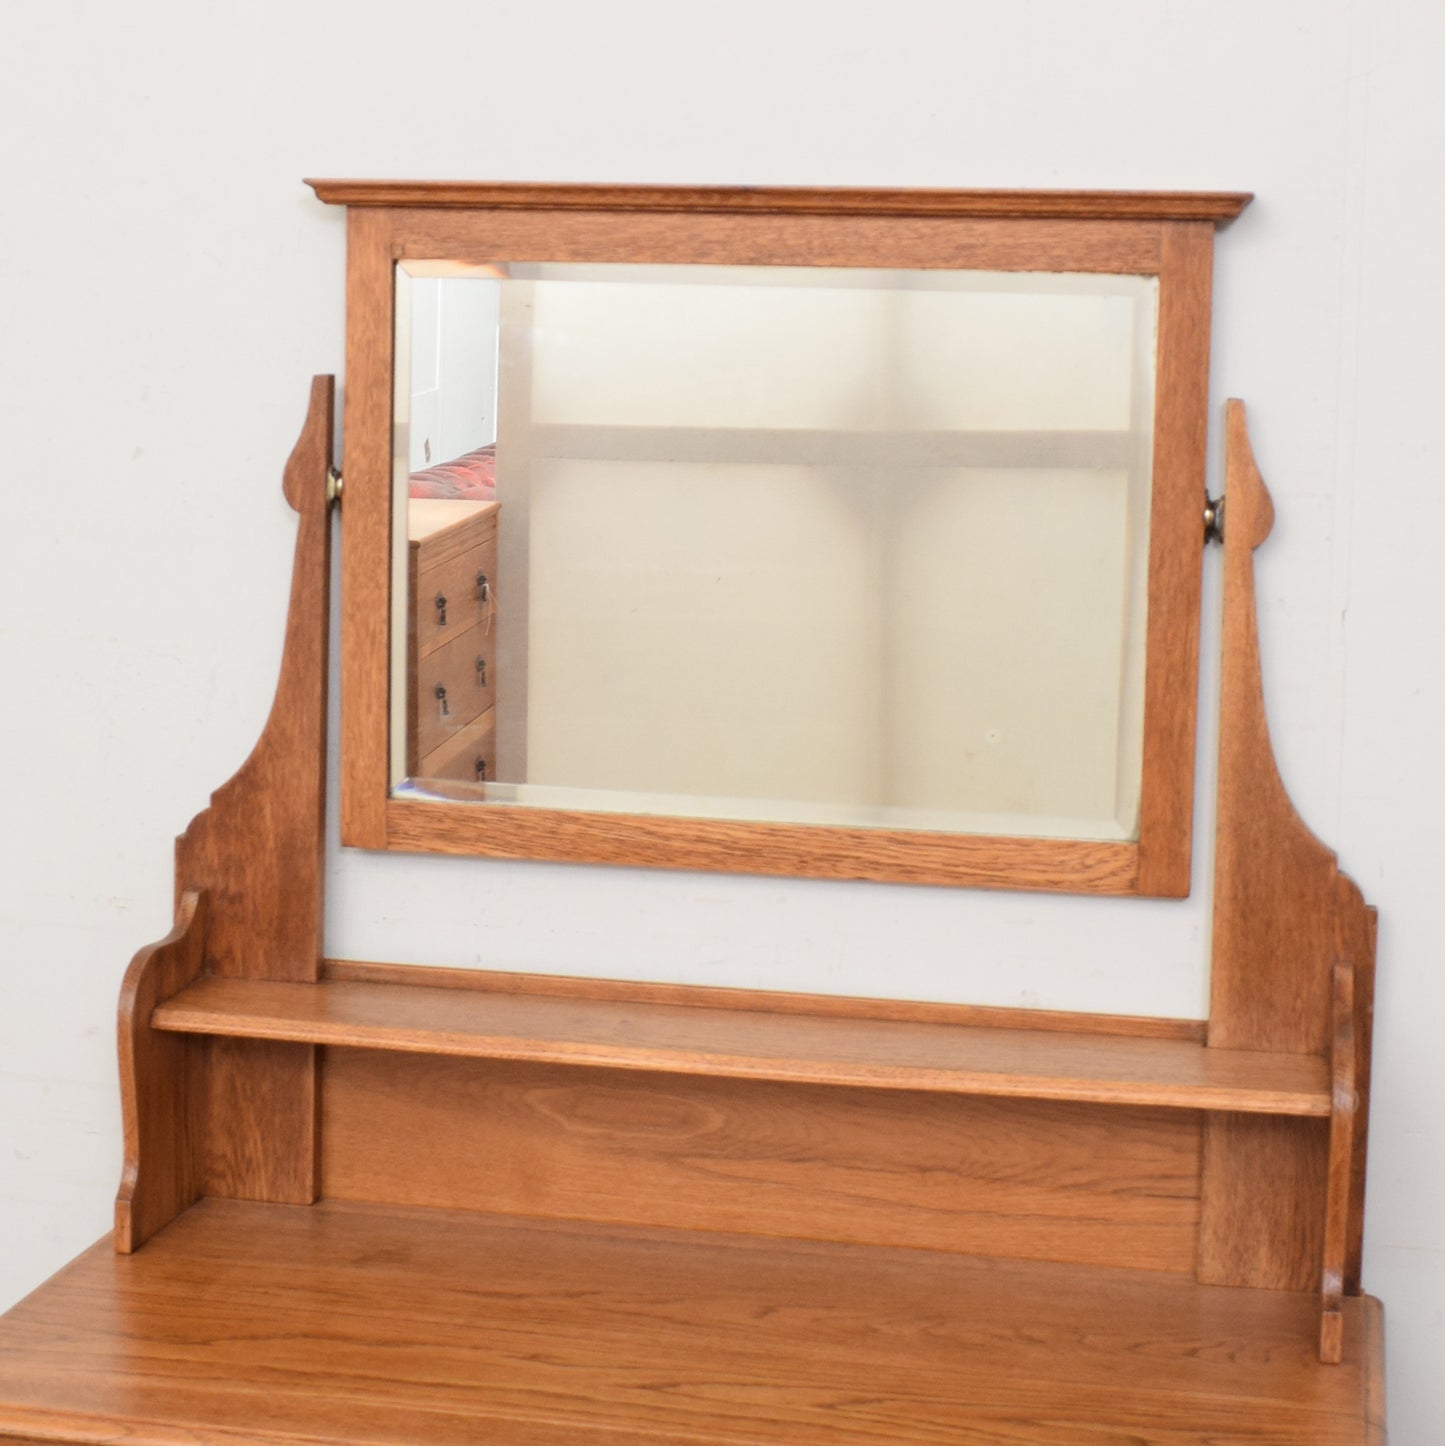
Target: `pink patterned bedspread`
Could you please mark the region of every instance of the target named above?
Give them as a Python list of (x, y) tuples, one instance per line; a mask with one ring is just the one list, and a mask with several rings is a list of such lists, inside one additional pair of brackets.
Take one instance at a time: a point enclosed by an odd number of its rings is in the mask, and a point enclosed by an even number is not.
[(495, 501), (495, 446), (489, 444), (446, 463), (413, 473), (409, 476), (408, 495), (412, 498), (452, 498), (483, 501)]

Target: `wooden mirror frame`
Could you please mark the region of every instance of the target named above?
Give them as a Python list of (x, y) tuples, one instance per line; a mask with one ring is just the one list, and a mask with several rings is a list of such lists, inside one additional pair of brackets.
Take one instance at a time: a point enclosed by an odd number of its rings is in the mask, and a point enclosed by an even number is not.
[[(779, 875), (1173, 897), (1187, 896), (1190, 877), (1213, 234), (1247, 205), (1249, 194), (677, 188), (313, 180), (319, 199), (349, 208), (342, 550), (341, 843), (362, 848)], [(1137, 841), (1112, 842), (637, 815), (393, 798), (389, 770), (394, 270), (400, 260), (612, 262), (1066, 271), (1158, 276), (1159, 291), (1140, 818)]]

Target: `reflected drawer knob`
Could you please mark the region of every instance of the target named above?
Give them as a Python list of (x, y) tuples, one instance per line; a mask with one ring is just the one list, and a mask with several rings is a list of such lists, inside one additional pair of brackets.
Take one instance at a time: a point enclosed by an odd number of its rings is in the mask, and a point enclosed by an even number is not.
[(475, 759), (475, 767), (476, 777), (478, 781), (485, 781), (486, 775), (486, 763), (485, 759), (479, 757)]
[(435, 604), (437, 615), (437, 626), (447, 626), (447, 598), (440, 593), (436, 595)]
[(439, 704), (440, 711), (440, 715), (444, 717), (449, 715), (449, 708), (446, 687), (442, 684), (437, 684), (434, 690), (434, 695)]
[(476, 660), (477, 685), (481, 687), (485, 687), (487, 683), (487, 669), (486, 660), (479, 656)]
[(478, 600), (483, 603), (489, 601), (490, 591), (489, 581), (485, 571), (478, 571), (476, 580)]

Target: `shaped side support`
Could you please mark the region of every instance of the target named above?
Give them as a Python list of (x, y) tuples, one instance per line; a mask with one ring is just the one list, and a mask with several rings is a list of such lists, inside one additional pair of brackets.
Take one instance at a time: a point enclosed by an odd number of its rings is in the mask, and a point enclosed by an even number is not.
[(115, 1241), (118, 1252), (130, 1253), (205, 1193), (205, 1040), (160, 1033), (149, 1028), (153, 1009), (185, 987), (202, 972), (208, 913), (205, 895), (188, 891), (180, 900), (175, 927), (166, 938), (137, 952), (122, 984), (118, 1023), (118, 1039), (125, 1155), (122, 1180), (115, 1207)]
[(176, 842), (177, 927), (169, 937), (138, 954), (127, 976), (121, 1000), (121, 1058), (127, 1155), (117, 1207), (116, 1248), (131, 1252), (203, 1194), (303, 1204), (316, 1199), (318, 1133), (315, 1047), (257, 1041), (185, 1040), (157, 1035), (148, 1024), (154, 1007), (203, 972), (241, 978), (313, 981), (319, 977), (322, 927), (330, 527), (328, 491), (335, 382), (325, 376), (313, 378), (306, 421), (285, 469), (284, 494), (300, 515), (281, 673), (267, 725), (249, 758)]
[[(1204, 1282), (1300, 1291), (1317, 1290), (1324, 1275), (1328, 1300), (1358, 1292), (1374, 958), (1374, 914), (1328, 848), (1300, 820), (1280, 779), (1268, 733), (1259, 652), (1253, 553), (1272, 530), (1273, 506), (1254, 460), (1241, 401), (1228, 402), (1223, 653), (1209, 1046), (1333, 1056), (1337, 1094), (1357, 1098), (1358, 1106), (1345, 1111), (1338, 1097), (1332, 1122), (1210, 1115), (1206, 1127), (1198, 1275)], [(1323, 1345), (1338, 1357), (1327, 1318)]]

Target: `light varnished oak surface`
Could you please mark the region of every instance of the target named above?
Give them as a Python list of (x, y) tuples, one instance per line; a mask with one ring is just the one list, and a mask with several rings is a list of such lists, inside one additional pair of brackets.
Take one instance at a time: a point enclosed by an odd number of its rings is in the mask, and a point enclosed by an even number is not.
[(1200, 1113), (815, 1085), (348, 1049), (323, 1050), (322, 1196), (332, 1199), (889, 1247), (1172, 1272), (1193, 1277), (1198, 1248)]
[(185, 989), (154, 1012), (153, 1025), (164, 1031), (462, 1056), (939, 1092), (1302, 1116), (1329, 1115), (1329, 1081), (1325, 1062), (1317, 1057), (1204, 1048), (1190, 1041), (941, 1025), (491, 993), (344, 981), (304, 985), (207, 977)]
[[(1291, 1289), (1306, 1288), (1320, 1280), (1328, 1190), (1330, 1198), (1329, 1272), (1358, 1288), (1362, 1248), (1375, 958), (1375, 917), (1353, 882), (1340, 872), (1335, 854), (1307, 828), (1284, 788), (1270, 739), (1259, 647), (1254, 555), (1270, 534), (1275, 513), (1250, 443), (1244, 406), (1236, 399), (1226, 408), (1226, 521), (1217, 824), (1211, 963), (1210, 1043), (1224, 1048), (1324, 1052), (1339, 1035), (1337, 967), (1348, 966), (1358, 1052), (1351, 1129), (1333, 1140), (1290, 1121), (1217, 1116), (1209, 1121), (1205, 1133), (1200, 1273), (1212, 1283)], [(1350, 1194), (1344, 1200), (1328, 1189), (1332, 1167), (1350, 1171)], [(1273, 1188), (1261, 1192), (1257, 1182), (1267, 1175)]]
[(1206, 1287), (1150, 1274), (619, 1227), (585, 1227), (393, 1207), (279, 1206), (203, 1201), (131, 1257), (99, 1244), (0, 1323), (0, 1433), (71, 1442), (126, 1441), (156, 1446), (281, 1442), (530, 1446), (647, 1442), (788, 1443), (792, 1446), (896, 1446), (904, 1442), (1052, 1446), (1198, 1446), (1377, 1443), (1378, 1307), (1367, 1299), (1349, 1301), (1344, 1363), (1325, 1368), (1313, 1358), (1313, 1301), (1307, 1296)]

